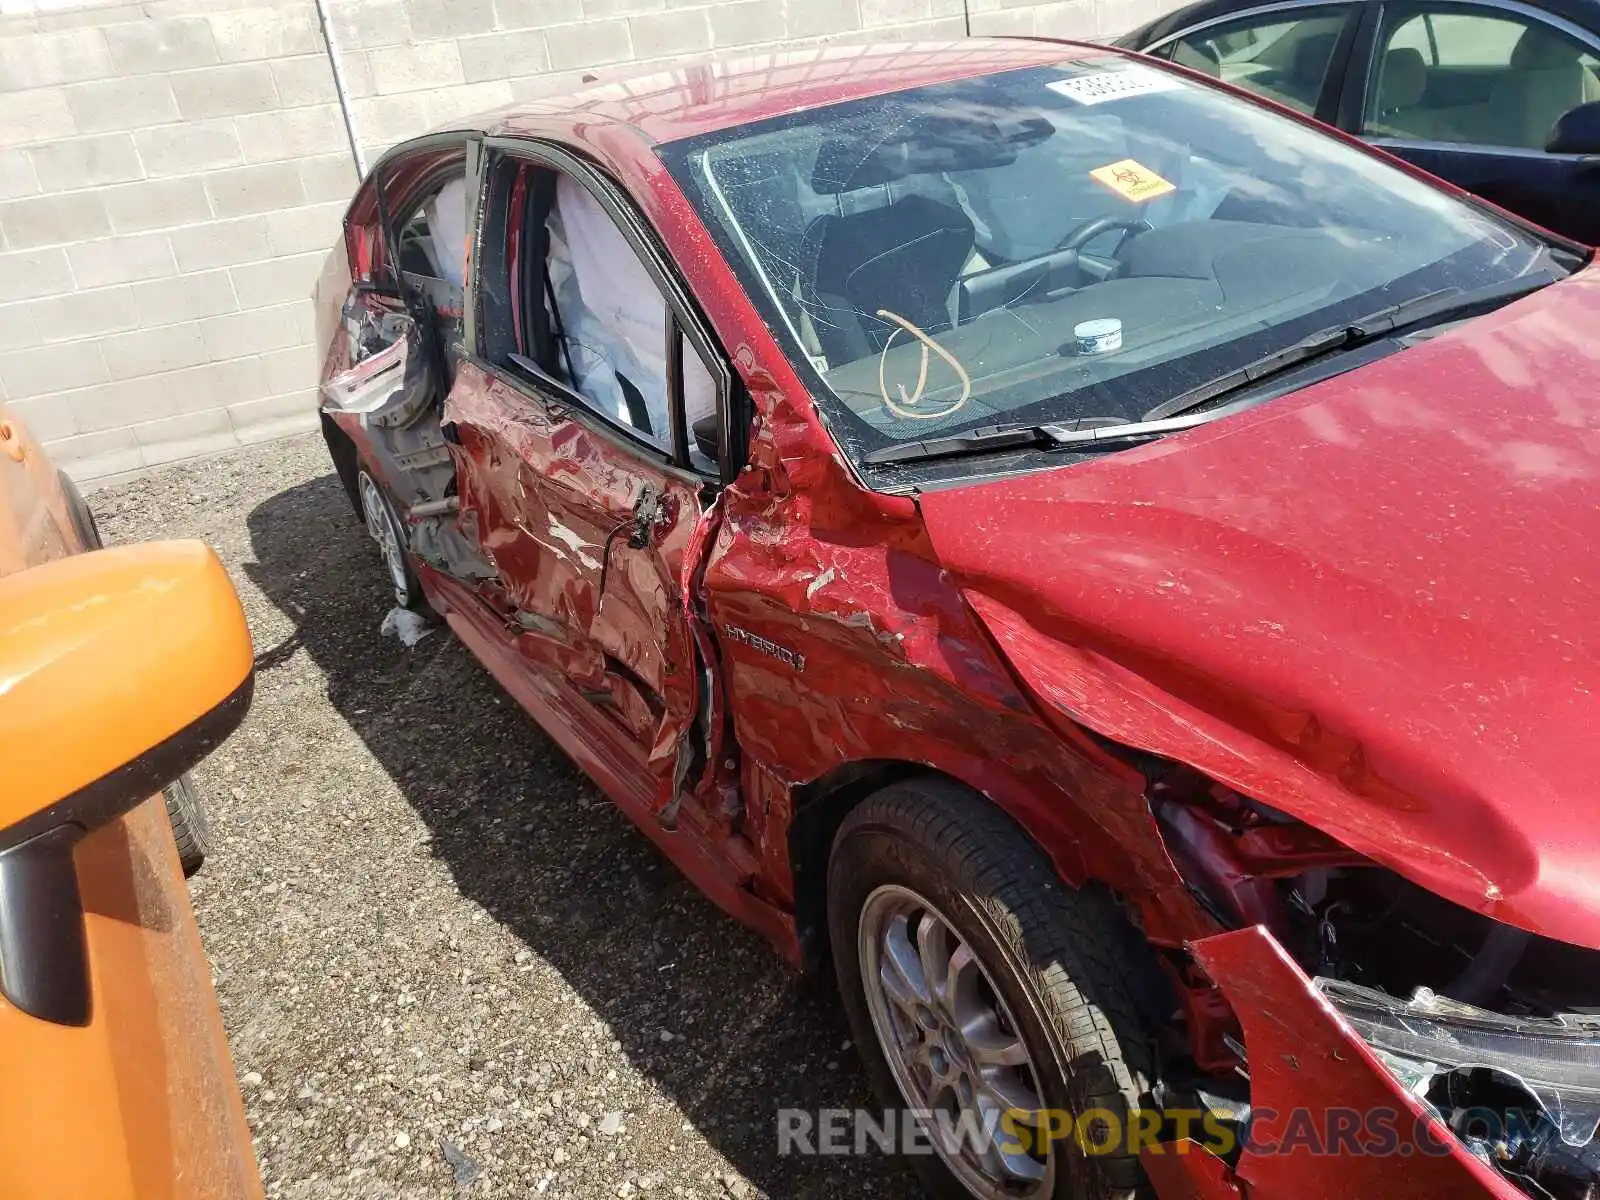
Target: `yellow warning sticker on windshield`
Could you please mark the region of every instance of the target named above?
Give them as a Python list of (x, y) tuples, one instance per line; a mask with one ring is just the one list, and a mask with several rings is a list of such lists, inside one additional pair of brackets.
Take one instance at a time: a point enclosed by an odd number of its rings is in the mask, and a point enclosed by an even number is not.
[(1142, 203), (1177, 190), (1174, 185), (1134, 159), (1129, 158), (1091, 170), (1090, 175), (1096, 180), (1134, 203)]

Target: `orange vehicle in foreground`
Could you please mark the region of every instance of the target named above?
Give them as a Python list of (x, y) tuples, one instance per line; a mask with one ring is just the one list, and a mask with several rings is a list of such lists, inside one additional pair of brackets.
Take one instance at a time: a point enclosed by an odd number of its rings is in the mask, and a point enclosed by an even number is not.
[(248, 709), (253, 678), (251, 641), (235, 591), (215, 554), (199, 542), (169, 542), (84, 553), (97, 542), (87, 508), (23, 429), (0, 405), (0, 743), (5, 761), (0, 792), (0, 1194), (8, 1200), (220, 1200), (259, 1197), (260, 1188), (234, 1073), (162, 793), (231, 733)]

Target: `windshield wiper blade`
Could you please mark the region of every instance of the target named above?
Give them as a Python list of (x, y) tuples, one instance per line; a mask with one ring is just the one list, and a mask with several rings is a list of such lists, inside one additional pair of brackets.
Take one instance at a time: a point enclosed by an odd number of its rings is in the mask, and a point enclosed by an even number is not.
[(1356, 344), (1382, 336), (1392, 331), (1445, 317), (1464, 316), (1477, 310), (1498, 307), (1542, 289), (1557, 280), (1541, 273), (1528, 272), (1510, 279), (1469, 291), (1456, 288), (1449, 288), (1425, 294), (1383, 309), (1351, 322), (1349, 328)]
[(862, 461), (875, 465), (984, 453), (1007, 449), (1037, 447), (1045, 448), (1066, 447), (1085, 452), (1124, 441), (1148, 439), (1201, 425), (1226, 414), (1227, 410), (1217, 410), (1159, 421), (1119, 422), (1112, 418), (1080, 418), (1067, 423), (1050, 423), (1033, 426), (989, 427), (940, 438), (899, 443), (868, 453)]
[(1062, 425), (1046, 425), (1038, 427), (1049, 435), (1052, 444), (1081, 452), (1128, 441), (1151, 439), (1206, 424), (1233, 411), (1229, 408), (1156, 420), (1146, 420), (1085, 428), (1072, 428)]
[(937, 438), (896, 443), (864, 455), (863, 462), (878, 465), (993, 452), (1008, 449), (1045, 448), (1094, 440), (1087, 436), (1099, 428), (1120, 429), (1128, 427), (1120, 418), (1105, 416), (1089, 416), (1064, 422), (1030, 425), (989, 426)]
[(1324, 355), (1365, 345), (1402, 328), (1448, 316), (1464, 315), (1481, 308), (1498, 307), (1545, 287), (1555, 281), (1542, 274), (1532, 278), (1527, 274), (1467, 293), (1458, 288), (1440, 289), (1378, 310), (1344, 324), (1317, 331), (1298, 342), (1168, 399), (1143, 415), (1147, 422), (1184, 414), (1221, 396), (1252, 386)]
[(899, 442), (866, 454), (863, 461), (875, 465), (907, 462), (1008, 449), (1052, 444), (1053, 439), (1043, 426), (1012, 425), (986, 427), (944, 437), (913, 441)]
[(1151, 409), (1144, 416), (1144, 422), (1154, 422), (1181, 414), (1228, 393), (1252, 386), (1271, 376), (1285, 372), (1315, 358), (1346, 348), (1351, 342), (1351, 326), (1341, 325), (1316, 332), (1296, 343), (1267, 355), (1172, 397)]

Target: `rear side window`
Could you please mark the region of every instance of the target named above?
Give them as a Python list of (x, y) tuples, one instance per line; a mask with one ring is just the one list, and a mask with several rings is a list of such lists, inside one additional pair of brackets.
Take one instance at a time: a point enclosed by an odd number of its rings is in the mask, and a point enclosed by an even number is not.
[(1441, 6), (1437, 8), (1410, 8), (1387, 17), (1367, 95), (1364, 130), (1369, 136), (1470, 144), (1541, 150), (1555, 121), (1572, 107), (1600, 99), (1600, 61), (1593, 48), (1535, 18)]
[(422, 179), (415, 188), (396, 197), (397, 211), (393, 213), (394, 251), (399, 267), (398, 288), (410, 305), (413, 315), (431, 314), (435, 342), (446, 354), (453, 375), (454, 350), (460, 341), (464, 311), (463, 281), (467, 256), (467, 205), (463, 162), (451, 162), (436, 173)]
[(1214, 26), (1177, 40), (1166, 48), (1166, 55), (1177, 63), (1257, 93), (1307, 115), (1314, 114), (1350, 9), (1341, 6), (1300, 11), (1288, 20), (1281, 11)]
[(457, 176), (421, 202), (397, 233), (397, 249), (402, 272), (447, 282), (457, 288), (463, 287), (467, 245), (465, 183), (464, 176)]

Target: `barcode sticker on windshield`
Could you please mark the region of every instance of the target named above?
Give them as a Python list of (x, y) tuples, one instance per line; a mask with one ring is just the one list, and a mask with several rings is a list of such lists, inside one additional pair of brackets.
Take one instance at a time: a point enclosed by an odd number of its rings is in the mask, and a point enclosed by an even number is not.
[(1136, 64), (1128, 64), (1120, 69), (1079, 75), (1046, 83), (1046, 88), (1085, 105), (1094, 105), (1133, 96), (1175, 90), (1184, 86), (1177, 77)]

